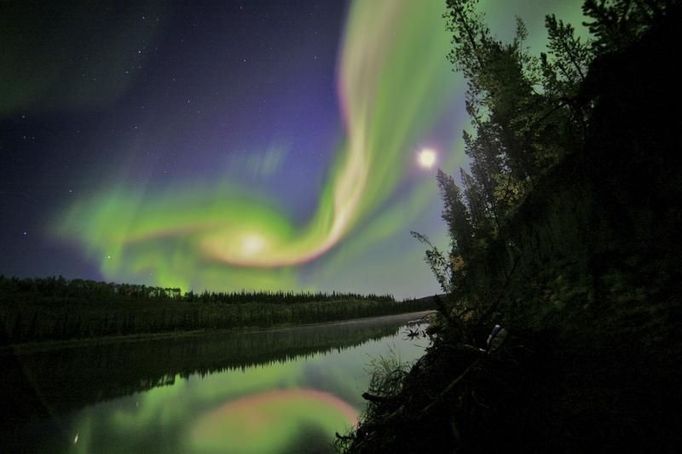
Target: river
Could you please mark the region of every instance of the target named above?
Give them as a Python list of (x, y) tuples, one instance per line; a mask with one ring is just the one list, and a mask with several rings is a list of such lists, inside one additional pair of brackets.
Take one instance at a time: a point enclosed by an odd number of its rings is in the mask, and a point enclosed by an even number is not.
[(410, 364), (421, 355), (429, 342), (423, 338), (409, 339), (407, 323), (419, 319), (424, 313), (416, 313), (296, 327), (200, 334), (178, 337), (141, 340), (137, 339), (48, 349), (33, 348), (20, 352), (4, 352), (0, 357), (2, 388), (0, 392), (0, 405), (5, 409), (3, 422), (0, 426), (0, 452), (101, 453), (317, 453), (332, 452), (331, 444), (335, 432), (343, 433), (356, 422), (365, 405), (361, 395), (369, 385), (371, 362), (393, 357)]

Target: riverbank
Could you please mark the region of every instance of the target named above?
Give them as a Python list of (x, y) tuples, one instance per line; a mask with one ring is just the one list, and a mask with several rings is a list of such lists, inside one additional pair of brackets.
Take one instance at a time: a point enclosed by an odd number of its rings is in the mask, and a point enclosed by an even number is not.
[(384, 321), (390, 323), (398, 322), (411, 323), (425, 319), (430, 315), (434, 314), (434, 310), (417, 311), (373, 317), (355, 318), (323, 322), (317, 322), (301, 324), (280, 324), (265, 328), (261, 327), (236, 327), (228, 329), (202, 330), (158, 333), (147, 333), (128, 335), (105, 336), (94, 338), (85, 338), (57, 341), (30, 342), (0, 346), (0, 355), (23, 355), (55, 351), (64, 349), (112, 345), (117, 344), (169, 340), (173, 341), (190, 338), (233, 336), (242, 334), (273, 333), (303, 328), (330, 327), (336, 327), (347, 325), (361, 326), (366, 323), (374, 325), (379, 321)]

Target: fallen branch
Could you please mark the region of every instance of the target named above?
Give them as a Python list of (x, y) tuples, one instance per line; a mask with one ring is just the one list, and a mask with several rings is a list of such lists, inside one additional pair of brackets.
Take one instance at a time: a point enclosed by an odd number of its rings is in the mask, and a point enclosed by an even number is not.
[(391, 399), (381, 396), (371, 394), (367, 392), (362, 393), (362, 398), (370, 402), (377, 403), (384, 403)]

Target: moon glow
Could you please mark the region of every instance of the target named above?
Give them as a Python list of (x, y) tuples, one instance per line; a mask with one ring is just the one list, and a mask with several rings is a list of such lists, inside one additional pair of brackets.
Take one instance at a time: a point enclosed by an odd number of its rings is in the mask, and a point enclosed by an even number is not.
[(418, 164), (422, 167), (427, 169), (431, 169), (435, 164), (437, 159), (436, 151), (430, 148), (425, 148), (420, 150), (417, 157)]

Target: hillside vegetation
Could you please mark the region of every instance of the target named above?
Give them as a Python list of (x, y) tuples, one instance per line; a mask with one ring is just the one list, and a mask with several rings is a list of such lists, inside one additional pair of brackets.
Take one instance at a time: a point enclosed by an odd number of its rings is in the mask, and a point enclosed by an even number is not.
[[(337, 439), (342, 452), (681, 452), (681, 344), (678, 330), (682, 320), (681, 287), (682, 162), (681, 72), (672, 62), (682, 18), (679, 1), (589, 0), (584, 3), (591, 39), (579, 40), (571, 26), (552, 16), (547, 16), (548, 52), (539, 56), (529, 55), (523, 43), (526, 31), (521, 23), (512, 43), (499, 42), (485, 24), (473, 0), (448, 0), (449, 27), (453, 34), (452, 62), (469, 80), (467, 107), (473, 125), (464, 135), (471, 171), (462, 171), (459, 182), (442, 172), (438, 176), (445, 207), (443, 215), (452, 238), (451, 249), (443, 252), (418, 233), (414, 235), (428, 246), (426, 259), (447, 295), (439, 303), (440, 321), (429, 330), (433, 342), (427, 354), (412, 367), (378, 372), (368, 393), (369, 407), (358, 430)], [(494, 338), (488, 337), (496, 324), (502, 327)]]

